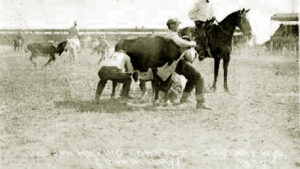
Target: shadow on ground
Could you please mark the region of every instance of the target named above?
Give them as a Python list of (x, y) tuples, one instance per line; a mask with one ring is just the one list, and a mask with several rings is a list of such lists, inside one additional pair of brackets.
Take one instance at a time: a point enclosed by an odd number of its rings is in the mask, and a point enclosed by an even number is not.
[(89, 112), (110, 113), (118, 113), (131, 112), (144, 110), (149, 111), (150, 111), (156, 108), (151, 105), (152, 104), (146, 104), (142, 102), (139, 102), (135, 100), (125, 101), (127, 100), (117, 99), (114, 100), (110, 99), (102, 99), (104, 100), (100, 100), (99, 104), (97, 104), (91, 100), (71, 100), (61, 101), (55, 102), (55, 107), (58, 108), (74, 109), (79, 112)]

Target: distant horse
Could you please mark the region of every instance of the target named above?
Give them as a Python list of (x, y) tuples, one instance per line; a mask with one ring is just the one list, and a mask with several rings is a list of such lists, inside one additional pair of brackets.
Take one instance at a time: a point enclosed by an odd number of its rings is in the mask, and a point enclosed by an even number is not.
[[(227, 83), (228, 67), (230, 60), (230, 55), (232, 48), (232, 40), (235, 29), (239, 27), (243, 33), (245, 35), (251, 38), (252, 34), (251, 31), (251, 27), (248, 20), (246, 16), (250, 9), (247, 10), (243, 9), (237, 11), (230, 14), (217, 25), (213, 25), (212, 28), (207, 31), (208, 38), (209, 42), (208, 44), (210, 48), (212, 55), (214, 59), (214, 81), (212, 87), (215, 91), (217, 87), (217, 82), (219, 67), (220, 60), (223, 59), (224, 79), (224, 87), (225, 91), (230, 92)], [(199, 36), (198, 29), (194, 27), (187, 27), (179, 31), (182, 37), (185, 35), (194, 37), (197, 43), (196, 51), (198, 51), (202, 48), (198, 45), (202, 43), (201, 42)]]
[(53, 43), (31, 43), (27, 45), (27, 49), (25, 49), (26, 52), (31, 51), (30, 61), (34, 64), (35, 68), (36, 67), (36, 63), (32, 60), (35, 58), (39, 56), (46, 57), (50, 57), (48, 61), (45, 65), (46, 66), (52, 62), (50, 61), (55, 61), (55, 53), (59, 54), (60, 55), (64, 52), (65, 48), (65, 47), (67, 43), (66, 41), (59, 43), (57, 47), (55, 47)]
[(67, 41), (66, 48), (65, 46), (65, 51), (68, 51), (72, 58), (73, 66), (76, 62), (76, 61), (79, 51), (80, 47), (80, 43), (79, 39), (75, 38), (68, 38)]
[(100, 57), (98, 63), (98, 64), (103, 60), (108, 58), (109, 54), (110, 45), (109, 44), (107, 40), (105, 39), (99, 39), (101, 40), (97, 40), (93, 42), (92, 47), (92, 51), (91, 55), (92, 54), (96, 53), (101, 56)]
[(14, 52), (15, 51), (21, 51), (22, 50), (23, 42), (21, 39), (13, 39)]

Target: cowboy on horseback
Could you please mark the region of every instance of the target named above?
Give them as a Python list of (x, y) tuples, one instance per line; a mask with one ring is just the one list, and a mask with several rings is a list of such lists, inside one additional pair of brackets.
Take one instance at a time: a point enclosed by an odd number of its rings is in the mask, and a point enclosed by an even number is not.
[(80, 46), (79, 35), (79, 30), (77, 26), (77, 22), (75, 20), (74, 23), (73, 27), (70, 28), (69, 33), (68, 39), (73, 40), (71, 41), (76, 41), (76, 42), (78, 45), (78, 53), (79, 51)]
[(75, 20), (74, 23), (73, 27), (70, 28), (69, 33), (69, 38), (75, 38), (79, 39), (79, 32), (78, 34), (79, 31), (77, 27), (77, 23)]
[(198, 54), (204, 56), (208, 57), (212, 57), (212, 56), (208, 43), (208, 32), (212, 26), (215, 20), (215, 18), (211, 2), (209, 1), (211, 0), (197, 0), (197, 1), (192, 9), (189, 13), (189, 15), (190, 19), (194, 21), (196, 26), (196, 31), (199, 36), (200, 40), (202, 43), (200, 46), (203, 48), (199, 50), (203, 52)]
[(74, 21), (74, 25), (69, 30), (69, 35), (67, 40), (66, 51), (67, 49), (72, 56), (73, 60), (73, 65), (76, 61), (76, 58), (78, 54), (80, 49), (79, 32), (78, 28), (77, 27), (77, 23), (78, 22)]

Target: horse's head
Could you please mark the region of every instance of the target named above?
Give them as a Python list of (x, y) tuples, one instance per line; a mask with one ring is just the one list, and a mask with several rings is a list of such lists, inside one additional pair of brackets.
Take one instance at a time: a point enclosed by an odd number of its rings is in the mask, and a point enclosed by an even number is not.
[(57, 52), (60, 56), (65, 50), (66, 52), (67, 47), (66, 49), (67, 41), (62, 41), (64, 42), (59, 43), (56, 49), (56, 54)]
[(243, 8), (242, 10), (238, 11), (239, 16), (238, 18), (237, 25), (243, 33), (245, 35), (250, 39), (252, 36), (252, 30), (249, 22), (247, 18), (247, 14), (250, 10), (251, 9), (246, 10)]

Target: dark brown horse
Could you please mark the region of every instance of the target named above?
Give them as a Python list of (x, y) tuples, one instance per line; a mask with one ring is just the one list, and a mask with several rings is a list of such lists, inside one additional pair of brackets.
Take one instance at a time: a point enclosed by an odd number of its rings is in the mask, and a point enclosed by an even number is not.
[[(246, 16), (250, 9), (247, 10), (243, 9), (237, 11), (230, 14), (217, 25), (213, 25), (207, 32), (210, 50), (212, 55), (214, 59), (214, 80), (212, 88), (216, 91), (217, 85), (216, 86), (217, 81), (219, 68), (220, 60), (223, 59), (224, 79), (224, 88), (228, 93), (229, 89), (227, 83), (228, 67), (230, 60), (230, 55), (232, 48), (232, 40), (234, 32), (236, 27), (240, 28), (243, 34), (251, 38), (252, 34), (251, 31), (251, 27), (248, 20)], [(192, 27), (187, 27), (179, 31), (182, 36), (192, 36), (195, 40), (198, 45), (201, 44), (200, 39), (198, 33), (197, 35), (198, 28)], [(199, 46), (197, 46), (196, 49), (198, 51), (202, 48)]]

